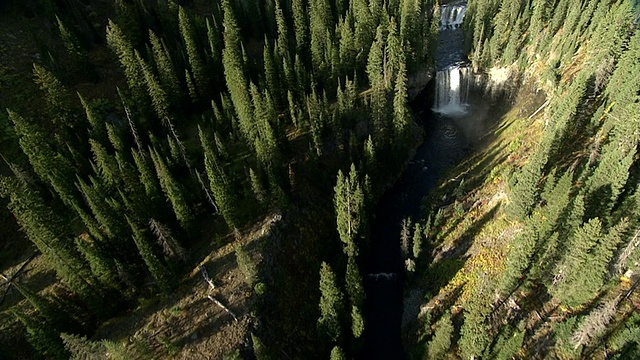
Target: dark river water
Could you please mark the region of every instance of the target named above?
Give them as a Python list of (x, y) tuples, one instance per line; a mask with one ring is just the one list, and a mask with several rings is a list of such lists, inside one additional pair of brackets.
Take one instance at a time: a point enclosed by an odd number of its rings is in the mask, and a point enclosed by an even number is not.
[[(371, 251), (364, 278), (366, 296), (364, 346), (360, 359), (406, 359), (407, 355), (403, 348), (401, 338), (401, 324), (403, 305), (404, 266), (400, 254), (400, 232), (402, 219), (408, 217), (418, 219), (422, 200), (436, 184), (444, 170), (456, 164), (471, 152), (484, 132), (485, 118), (488, 112), (488, 105), (480, 99), (473, 100), (465, 99), (462, 105), (465, 111), (450, 115), (432, 111), (434, 93), (439, 85), (435, 79), (415, 101), (412, 106), (416, 119), (424, 128), (426, 134), (414, 157), (396, 184), (383, 195), (376, 208), (371, 231)], [(441, 29), (438, 47), (438, 69), (443, 70), (453, 65), (464, 66), (465, 57), (462, 51), (463, 34), (460, 28)], [(468, 98), (474, 98), (473, 94)]]

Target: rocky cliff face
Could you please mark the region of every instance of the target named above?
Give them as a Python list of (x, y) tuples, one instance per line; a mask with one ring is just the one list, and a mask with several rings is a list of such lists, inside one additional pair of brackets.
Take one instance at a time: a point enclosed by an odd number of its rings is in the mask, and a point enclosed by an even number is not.
[(433, 77), (433, 69), (429, 68), (425, 68), (418, 71), (414, 74), (408, 77), (408, 90), (409, 102), (413, 101), (418, 94), (423, 91), (426, 86)]

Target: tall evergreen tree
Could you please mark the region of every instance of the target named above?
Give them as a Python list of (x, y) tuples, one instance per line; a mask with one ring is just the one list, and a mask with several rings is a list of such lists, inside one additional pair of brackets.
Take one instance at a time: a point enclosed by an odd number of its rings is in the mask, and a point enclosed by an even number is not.
[(56, 213), (46, 206), (42, 196), (37, 192), (31, 189), (25, 184), (14, 179), (2, 178), (0, 182), (0, 195), (9, 200), (9, 208), (27, 236), (36, 246), (45, 257), (48, 263), (64, 283), (73, 291), (77, 293), (94, 308), (98, 306), (101, 293), (99, 287), (90, 285), (96, 282), (74, 245), (71, 237), (67, 232), (64, 220)]
[(206, 70), (198, 49), (195, 30), (189, 17), (184, 8), (180, 6), (178, 12), (180, 33), (182, 36), (186, 50), (188, 59), (198, 92), (205, 97), (209, 92), (209, 82)]
[(394, 139), (397, 147), (402, 149), (409, 139), (406, 138), (409, 134), (411, 115), (407, 102), (408, 102), (407, 84), (406, 69), (404, 61), (400, 60), (395, 86), (395, 93), (393, 103), (393, 119)]
[(57, 129), (65, 134), (64, 131), (70, 128), (76, 128), (79, 124), (79, 119), (71, 101), (71, 95), (69, 91), (56, 76), (38, 64), (33, 64), (33, 71), (36, 82), (44, 93), (48, 111), (51, 116), (51, 120), (53, 124)]
[(127, 217), (127, 221), (132, 231), (132, 236), (136, 246), (150, 273), (155, 280), (158, 287), (164, 292), (170, 292), (175, 287), (175, 283), (172, 282), (172, 276), (169, 270), (157, 257), (154, 251), (152, 243), (146, 230), (143, 226), (136, 224), (135, 221)]
[(237, 208), (237, 199), (232, 189), (226, 174), (221, 166), (220, 161), (209, 140), (204, 134), (200, 128), (199, 130), (200, 139), (204, 152), (204, 160), (208, 178), (209, 178), (211, 191), (223, 217), (229, 228), (234, 229), (241, 225), (240, 220), (239, 212)]
[(58, 16), (56, 16), (57, 26), (64, 45), (74, 64), (75, 70), (78, 71), (78, 74), (92, 81), (97, 80), (98, 75), (94, 67), (89, 60), (86, 50), (82, 48), (76, 35), (68, 29)]
[(230, 0), (223, 0), (222, 4), (224, 13), (223, 28), (224, 26), (224, 41), (223, 58), (224, 72), (227, 85), (238, 119), (241, 132), (247, 141), (254, 141), (255, 137), (255, 127), (253, 121), (253, 113), (247, 80), (244, 73), (241, 46), (241, 40), (240, 29), (235, 16)]
[(359, 338), (361, 336), (364, 329), (364, 319), (362, 314), (362, 310), (364, 305), (364, 291), (362, 278), (356, 262), (354, 256), (349, 256), (348, 259), (346, 273), (346, 287), (349, 297), (352, 309), (351, 313), (352, 321), (352, 332), (355, 338)]
[(311, 54), (313, 69), (321, 74), (328, 69), (328, 65), (326, 56), (327, 52), (327, 43), (332, 40), (333, 22), (330, 3), (326, 0), (309, 0), (310, 33)]
[(308, 47), (309, 30), (309, 26), (307, 21), (308, 17), (308, 11), (304, 4), (304, 0), (292, 0), (292, 7), (294, 28), (295, 32), (296, 48), (296, 54), (306, 54)]
[(19, 310), (13, 309), (9, 311), (26, 327), (28, 337), (27, 338), (34, 348), (43, 356), (48, 358), (64, 360), (69, 358), (69, 354), (64, 347), (59, 335), (51, 325), (43, 322), (35, 316), (20, 312)]
[(152, 104), (157, 116), (162, 122), (164, 125), (170, 119), (169, 104), (169, 100), (159, 81), (151, 69), (149, 65), (147, 65), (136, 49), (135, 53), (135, 57), (144, 76), (146, 85)]
[(9, 109), (9, 118), (13, 124), (16, 135), (18, 135), (20, 147), (28, 159), (33, 169), (38, 176), (45, 184), (49, 184), (53, 188), (60, 198), (67, 206), (71, 206), (78, 201), (78, 195), (73, 185), (72, 177), (75, 172), (72, 162), (58, 152), (50, 143), (49, 139), (41, 128)]
[(186, 195), (179, 182), (174, 177), (169, 170), (165, 162), (155, 149), (150, 149), (151, 158), (153, 162), (160, 185), (168, 200), (171, 204), (177, 219), (184, 230), (189, 230), (194, 220), (194, 216), (191, 208), (188, 203)]
[(452, 342), (451, 343), (454, 329), (452, 322), (450, 313), (445, 313), (440, 320), (436, 323), (436, 327), (434, 335), (428, 345), (428, 358), (432, 360), (442, 359), (451, 346)]
[(326, 262), (322, 262), (320, 272), (320, 290), (321, 294), (320, 303), (320, 317), (318, 323), (319, 330), (332, 341), (336, 342), (341, 338), (342, 332), (341, 327), (342, 317), (344, 313), (344, 296), (337, 283), (335, 274), (331, 268)]
[(354, 165), (352, 164), (350, 172), (347, 177), (340, 171), (338, 172), (337, 183), (334, 189), (334, 203), (337, 219), (338, 231), (344, 246), (345, 253), (350, 256), (355, 256), (358, 251), (358, 242), (362, 233), (362, 227), (364, 220), (364, 202), (365, 196), (357, 173)]
[(109, 20), (106, 31), (106, 36), (107, 42), (112, 51), (118, 56), (134, 100), (137, 106), (142, 110), (146, 109), (148, 101), (146, 93), (144, 76), (134, 55), (134, 47), (117, 24)]
[(164, 43), (151, 29), (149, 32), (149, 37), (153, 53), (153, 57), (157, 70), (159, 79), (163, 89), (168, 95), (174, 105), (177, 105), (178, 101), (181, 97), (180, 81), (179, 80), (169, 52)]

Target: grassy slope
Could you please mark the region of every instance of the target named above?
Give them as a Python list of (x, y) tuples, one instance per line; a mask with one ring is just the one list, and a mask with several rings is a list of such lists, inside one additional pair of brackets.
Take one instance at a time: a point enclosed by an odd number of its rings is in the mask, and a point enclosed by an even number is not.
[(544, 125), (544, 110), (534, 114), (546, 100), (543, 92), (535, 92), (535, 87), (528, 83), (514, 97), (512, 103), (494, 109), (495, 119), (488, 119), (493, 125), (485, 134), (476, 152), (443, 175), (439, 185), (429, 196), (424, 208), (433, 209), (431, 218), (442, 218), (431, 227), (430, 254), (423, 254), (419, 262), (419, 271), (411, 277), (406, 288), (404, 330), (406, 343), (411, 344), (424, 341), (431, 331), (423, 327), (423, 322), (428, 312), (434, 323), (444, 311), (452, 310), (454, 314), (458, 314), (484, 277), (492, 278), (501, 272), (510, 240), (521, 230), (522, 225), (507, 219), (504, 210), (508, 202), (507, 189), (508, 177), (523, 164), (540, 136)]
[[(464, 308), (468, 302), (488, 279), (496, 279), (503, 269), (510, 243), (523, 227), (523, 223), (508, 219), (505, 210), (509, 202), (509, 179), (527, 162), (541, 136), (546, 122), (545, 109), (537, 111), (546, 104), (544, 93), (552, 93), (550, 84), (534, 83), (539, 64), (535, 64), (529, 70), (527, 83), (520, 87), (510, 104), (506, 104), (503, 113), (493, 127), (487, 131), (478, 151), (442, 176), (439, 187), (433, 191), (424, 207), (431, 210), (431, 218), (439, 218), (431, 229), (430, 254), (419, 259), (418, 272), (411, 276), (405, 290), (405, 317), (402, 322), (405, 342), (412, 355), (417, 358), (425, 357), (426, 344), (435, 329), (434, 325), (443, 313), (451, 311), (455, 328), (452, 342), (457, 341)], [(565, 320), (586, 309), (567, 309), (548, 299), (537, 296), (535, 287), (524, 287), (505, 305), (492, 315), (493, 331), (501, 327), (503, 318), (512, 311), (523, 311), (526, 327), (525, 341), (518, 355), (523, 358), (554, 356), (562, 358), (575, 356), (572, 344), (561, 343), (562, 336), (553, 333), (563, 331)], [(593, 139), (576, 136), (573, 151), (558, 159), (558, 168), (566, 168), (584, 156)], [(584, 55), (581, 48), (574, 58), (575, 62), (563, 69), (560, 81), (570, 82), (580, 68)], [(625, 314), (640, 309), (638, 295), (634, 296), (622, 305), (613, 323), (620, 322)], [(623, 276), (609, 295), (625, 294), (631, 284)], [(602, 357), (602, 353), (589, 353), (596, 358)], [(537, 91), (542, 86), (546, 91)], [(455, 352), (455, 343), (451, 349)]]

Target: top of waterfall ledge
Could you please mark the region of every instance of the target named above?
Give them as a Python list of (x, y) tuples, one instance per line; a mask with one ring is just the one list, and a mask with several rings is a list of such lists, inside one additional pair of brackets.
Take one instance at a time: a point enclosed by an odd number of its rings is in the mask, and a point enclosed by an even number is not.
[(444, 0), (440, 2), (440, 4), (442, 7), (447, 6), (465, 6), (467, 5), (467, 1), (465, 0)]
[(464, 18), (466, 11), (466, 6), (465, 2), (460, 4), (443, 4), (441, 8), (440, 27), (441, 30), (444, 30), (448, 28), (459, 28), (463, 24)]

